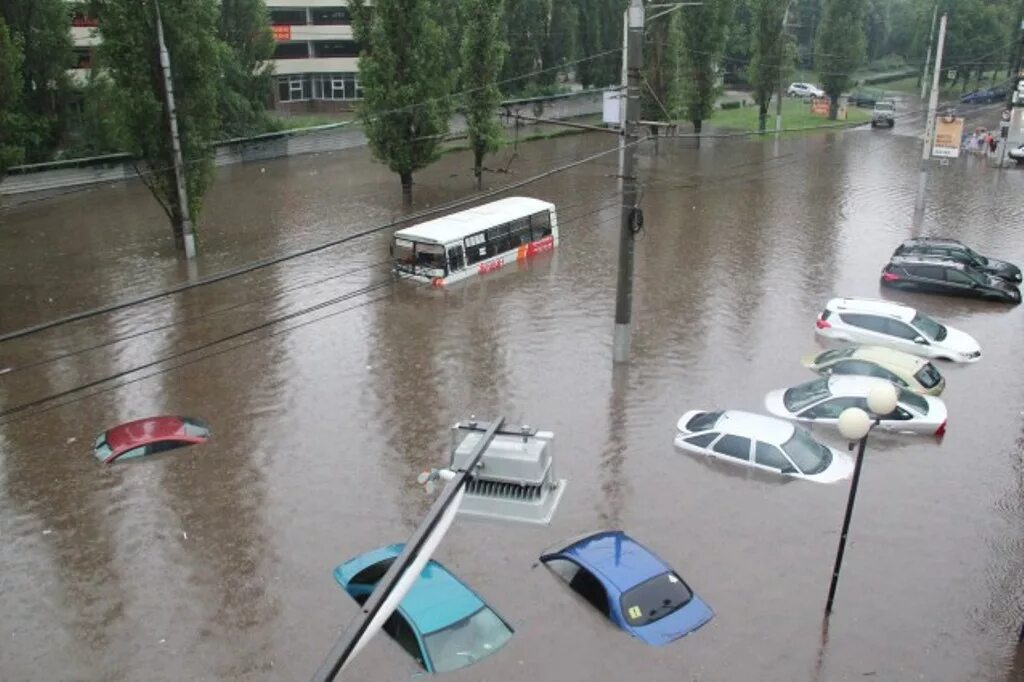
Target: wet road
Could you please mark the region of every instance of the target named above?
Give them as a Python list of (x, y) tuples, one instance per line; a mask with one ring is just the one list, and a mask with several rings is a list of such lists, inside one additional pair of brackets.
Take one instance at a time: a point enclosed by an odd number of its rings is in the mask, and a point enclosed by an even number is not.
[[(334, 565), (369, 548), (407, 538), (430, 502), (415, 474), (444, 462), (448, 424), (472, 414), (505, 416), (556, 431), (558, 471), (570, 484), (554, 522), (546, 529), (458, 522), (436, 555), (508, 619), (517, 633), (496, 655), (449, 677), (453, 680), (1017, 680), (1023, 676), (1015, 632), (1024, 618), (1024, 385), (1019, 378), (1024, 311), (995, 304), (908, 295), (897, 296), (975, 335), (985, 356), (975, 367), (940, 365), (948, 380), (949, 432), (943, 440), (872, 436), (833, 618), (823, 634), (821, 617), (846, 498), (847, 486), (785, 482), (697, 460), (672, 448), (675, 420), (690, 407), (761, 408), (764, 392), (812, 378), (798, 358), (816, 347), (813, 318), (831, 295), (898, 297), (877, 287), (878, 272), (896, 243), (909, 235), (920, 146), (912, 136), (858, 130), (771, 140), (665, 141), (640, 153), (647, 227), (638, 242), (633, 364), (613, 372), (610, 361), (618, 221), (614, 154), (519, 191), (558, 204), (563, 241), (555, 254), (439, 292), (389, 283), (386, 232), (170, 298), (0, 345), (0, 412), (170, 356), (175, 359), (0, 419), (0, 677), (6, 680), (306, 679), (357, 610), (331, 579)], [(0, 221), (0, 333), (182, 281), (161, 211), (140, 186), (99, 189), (6, 212)], [(398, 180), (359, 151), (224, 168), (206, 204), (202, 275), (339, 237), (400, 216)], [(615, 630), (535, 561), (542, 547), (598, 527), (622, 527), (673, 565), (718, 614), (702, 631), (667, 647), (651, 649)], [(960, 237), (981, 251), (1024, 262), (1024, 173), (994, 171), (973, 157), (932, 174), (927, 231)], [(210, 421), (215, 437), (203, 446), (118, 467), (97, 466), (88, 447), (97, 433), (119, 422), (156, 413), (189, 413)], [(608, 137), (590, 134), (522, 146), (511, 176), (492, 176), (494, 187), (605, 148)], [(472, 188), (469, 156), (456, 152), (416, 178), (419, 207), (465, 196)], [(407, 680), (416, 665), (389, 640), (379, 636), (353, 664), (348, 680)], [(217, 340), (321, 303), (327, 305), (221, 344)]]

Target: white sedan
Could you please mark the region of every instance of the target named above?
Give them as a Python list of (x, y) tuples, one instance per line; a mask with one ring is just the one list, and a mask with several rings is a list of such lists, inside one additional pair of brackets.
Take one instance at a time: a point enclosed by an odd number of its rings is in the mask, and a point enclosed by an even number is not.
[(677, 447), (701, 455), (719, 459), (726, 462), (818, 482), (829, 483), (849, 478), (853, 470), (853, 460), (850, 455), (831, 448), (817, 441), (804, 429), (784, 420), (736, 410), (720, 411), (693, 410), (684, 414), (677, 422), (677, 433), (674, 442)]
[[(794, 387), (769, 392), (765, 398), (765, 406), (768, 411), (778, 416), (803, 422), (837, 425), (839, 416), (846, 408), (857, 407), (869, 412), (867, 398), (870, 389), (879, 384), (890, 384), (887, 380), (870, 377), (846, 375), (817, 379)], [(893, 413), (880, 417), (879, 428), (898, 433), (942, 436), (945, 432), (947, 420), (947, 408), (940, 398), (921, 395), (896, 387), (898, 396), (897, 405)]]
[(787, 88), (787, 96), (806, 97), (811, 97), (820, 98), (825, 96), (825, 92), (819, 88), (811, 84), (794, 82)]

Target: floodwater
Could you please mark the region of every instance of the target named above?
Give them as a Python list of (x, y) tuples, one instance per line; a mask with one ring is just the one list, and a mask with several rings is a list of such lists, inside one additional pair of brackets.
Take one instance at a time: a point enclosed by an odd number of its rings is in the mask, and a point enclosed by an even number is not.
[[(391, 281), (386, 265), (389, 230), (205, 287), (0, 344), (0, 441), (0, 676), (5, 680), (306, 680), (358, 609), (331, 578), (333, 566), (370, 548), (407, 539), (432, 500), (414, 480), (421, 470), (446, 463), (447, 426), (462, 418), (497, 416), (555, 431), (557, 468), (570, 484), (549, 528), (458, 521), (436, 555), (505, 617), (517, 631), (508, 645), (450, 680), (985, 680), (1024, 680), (1017, 633), (1024, 618), (1024, 387), (1019, 356), (1024, 310), (997, 304), (880, 291), (877, 274), (895, 245), (909, 235), (920, 143), (898, 124), (896, 134), (867, 129), (766, 140), (664, 140), (639, 151), (646, 227), (637, 241), (633, 363), (614, 372), (610, 362), (619, 220), (615, 153), (517, 190), (558, 204), (562, 243), (554, 254), (438, 292)], [(672, 448), (675, 421), (695, 407), (761, 409), (765, 392), (813, 378), (798, 359), (816, 348), (813, 318), (835, 294), (903, 299), (977, 336), (985, 356), (976, 366), (944, 365), (950, 421), (945, 439), (871, 436), (834, 613), (826, 630), (821, 619), (848, 488), (765, 477), (696, 459)], [(94, 189), (0, 213), (0, 334), (186, 281), (161, 210), (138, 185)], [(360, 150), (224, 168), (206, 202), (200, 276), (351, 235), (401, 216), (399, 181)], [(652, 649), (616, 630), (536, 561), (542, 548), (589, 529), (623, 528), (670, 563), (717, 612), (707, 627), (668, 646)], [(1024, 263), (1024, 172), (998, 171), (971, 157), (932, 173), (926, 231), (960, 237), (983, 252)], [(109, 468), (96, 464), (89, 446), (98, 433), (119, 422), (162, 413), (195, 415), (211, 423), (214, 438), (203, 445)], [(487, 176), (492, 188), (610, 147), (615, 137), (590, 134), (521, 145), (508, 173)], [(417, 209), (472, 194), (471, 160), (461, 151), (416, 176)], [(353, 662), (346, 680), (405, 680), (418, 669), (399, 647), (381, 635)]]

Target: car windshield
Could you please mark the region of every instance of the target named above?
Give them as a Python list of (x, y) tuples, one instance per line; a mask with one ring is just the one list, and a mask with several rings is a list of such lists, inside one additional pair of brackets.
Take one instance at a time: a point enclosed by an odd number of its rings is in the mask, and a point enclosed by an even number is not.
[(930, 338), (939, 341), (945, 339), (947, 335), (947, 329), (942, 325), (931, 318), (920, 313), (916, 313), (911, 323), (916, 328)]
[(830, 464), (832, 460), (832, 454), (829, 449), (816, 441), (806, 432), (801, 429), (796, 428), (792, 437), (781, 447), (803, 474), (812, 475), (824, 471)]
[(696, 415), (687, 422), (686, 427), (689, 431), (694, 432), (704, 431), (712, 428), (722, 414), (721, 410), (714, 412), (703, 412)]
[(107, 442), (105, 433), (98, 436), (94, 444), (94, 453), (96, 458), (104, 462), (114, 452)]
[(875, 104), (875, 109), (881, 111), (890, 111), (894, 110), (894, 105), (890, 103), (879, 102)]
[(622, 594), (620, 603), (623, 614), (630, 626), (637, 627), (646, 625), (661, 619), (682, 607), (692, 599), (693, 595), (682, 579), (672, 572), (667, 572), (649, 579)]
[(829, 397), (831, 395), (828, 388), (828, 380), (823, 378), (802, 384), (785, 391), (783, 399), (786, 408), (792, 412), (796, 412), (814, 403)]
[(989, 264), (988, 259), (981, 255), (975, 252), (970, 248), (965, 246), (964, 251), (973, 261), (981, 265), (986, 266)]
[(208, 438), (210, 434), (210, 431), (207, 425), (199, 420), (195, 419), (185, 419), (183, 422), (184, 431), (187, 436), (197, 438)]
[(850, 358), (857, 349), (854, 345), (844, 348), (827, 350), (821, 353), (815, 360), (815, 364), (820, 365), (827, 365), (842, 359)]
[(424, 642), (435, 672), (442, 673), (462, 668), (490, 655), (503, 646), (511, 637), (512, 631), (492, 610), (484, 606), (471, 615), (441, 630), (425, 635)]
[(928, 402), (924, 397), (903, 389), (899, 389), (899, 402), (911, 406), (923, 415), (927, 415), (929, 410)]
[(921, 385), (927, 389), (933, 388), (935, 386), (941, 381), (941, 375), (935, 367), (930, 363), (926, 363), (924, 367), (915, 374), (915, 378)]

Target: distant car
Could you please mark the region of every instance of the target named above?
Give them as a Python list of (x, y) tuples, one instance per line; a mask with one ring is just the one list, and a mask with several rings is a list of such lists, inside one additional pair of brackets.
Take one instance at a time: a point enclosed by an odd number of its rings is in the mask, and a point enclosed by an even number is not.
[(857, 107), (873, 107), (880, 98), (879, 94), (867, 91), (857, 91), (848, 95), (847, 100), (848, 104)]
[(817, 482), (832, 483), (849, 477), (853, 470), (853, 458), (815, 440), (807, 431), (785, 420), (737, 410), (717, 411), (691, 410), (678, 419), (677, 432), (674, 442), (677, 447), (698, 454), (718, 458), (723, 461)]
[(805, 356), (802, 360), (804, 366), (826, 376), (866, 376), (884, 379), (916, 393), (937, 396), (941, 394), (946, 384), (945, 379), (932, 363), (922, 358), (897, 350), (880, 346), (852, 345)]
[(621, 531), (614, 530), (595, 533), (571, 540), (561, 548), (541, 554), (540, 560), (579, 594), (624, 631), (650, 645), (663, 645), (692, 633), (711, 620), (714, 614), (708, 605), (698, 597), (681, 577), (652, 552)]
[[(859, 376), (834, 376), (819, 379), (787, 389), (771, 391), (765, 396), (765, 406), (768, 411), (780, 417), (806, 422), (837, 425), (840, 414), (852, 406), (868, 411), (867, 395), (875, 385), (891, 383), (883, 379)], [(943, 435), (946, 429), (947, 411), (944, 403), (940, 398), (919, 395), (898, 387), (898, 400), (896, 408), (891, 414), (880, 417), (879, 427), (894, 432), (912, 434)]]
[(895, 103), (890, 100), (883, 100), (875, 103), (872, 111), (871, 120), (871, 125), (873, 128), (883, 125), (892, 128), (895, 124)]
[(812, 84), (795, 82), (790, 84), (787, 90), (787, 96), (804, 97), (812, 97), (819, 98), (825, 96), (825, 92)]
[(210, 436), (209, 427), (200, 420), (188, 417), (168, 416), (159, 416), (129, 422), (112, 428), (97, 437), (94, 443), (94, 454), (97, 459), (106, 464), (158, 453), (177, 448), (205, 442)]
[[(430, 673), (442, 673), (465, 667), (492, 654), (506, 644), (513, 634), (512, 628), (474, 593), (439, 563), (431, 559), (382, 629)], [(341, 587), (361, 605), (365, 602), (393, 562), (402, 552), (404, 544), (392, 544), (362, 554), (338, 566), (334, 571), (334, 577)]]
[(937, 257), (912, 255), (895, 257), (883, 268), (880, 283), (885, 286), (928, 293), (979, 298), (1009, 303), (1016, 305), (1021, 303), (1021, 293), (1017, 285), (1000, 277), (983, 272), (969, 265)]
[(961, 96), (961, 102), (967, 104), (983, 104), (999, 102), (1006, 98), (1008, 92), (1004, 89), (997, 88), (995, 89), (982, 89), (970, 92)]
[(1007, 153), (1009, 157), (1013, 160), (1019, 165), (1024, 164), (1024, 144), (1012, 149), (1009, 149)]
[(829, 301), (816, 320), (816, 333), (827, 338), (842, 341), (886, 346), (924, 357), (942, 359), (963, 363), (972, 363), (981, 360), (981, 350), (977, 341), (969, 335), (948, 325), (944, 325), (911, 307), (893, 302), (872, 299), (834, 298)]
[[(958, 240), (940, 237), (921, 237), (907, 240), (895, 249), (893, 256), (902, 256), (921, 255), (936, 256), (973, 266), (987, 273), (1001, 277), (1012, 282), (1022, 282), (1022, 276), (1021, 269), (1012, 263), (981, 255)], [(1024, 151), (1024, 145), (1020, 148)]]

